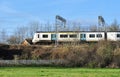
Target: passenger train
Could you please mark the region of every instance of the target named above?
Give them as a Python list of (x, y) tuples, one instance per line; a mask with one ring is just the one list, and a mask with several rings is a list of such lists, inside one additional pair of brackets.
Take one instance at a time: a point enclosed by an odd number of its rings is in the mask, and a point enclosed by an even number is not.
[(85, 42), (92, 42), (90, 41), (96, 42), (102, 40), (118, 41), (120, 41), (120, 31), (113, 31), (115, 32), (111, 31), (113, 32), (109, 31), (108, 32), (100, 31), (60, 31), (56, 33), (57, 32), (51, 31), (52, 32), (44, 31), (37, 31), (34, 35), (32, 42), (35, 44), (36, 43), (52, 43), (56, 41), (57, 40), (59, 42), (72, 42), (76, 41), (80, 42), (84, 41)]

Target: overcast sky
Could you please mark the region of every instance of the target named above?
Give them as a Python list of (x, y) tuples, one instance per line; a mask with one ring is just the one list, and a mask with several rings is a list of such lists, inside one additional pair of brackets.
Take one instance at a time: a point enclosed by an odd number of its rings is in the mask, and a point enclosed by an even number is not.
[(120, 24), (120, 9), (119, 11), (120, 4), (120, 0), (0, 0), (0, 28), (3, 29), (11, 29), (11, 30), (18, 26), (22, 26), (27, 24), (28, 23), (32, 21), (47, 22), (47, 21), (52, 22), (54, 22), (56, 14), (57, 15), (59, 15), (67, 19), (67, 20), (74, 21), (78, 21), (82, 23), (80, 24), (84, 24), (86, 23), (91, 25), (92, 24), (97, 24), (97, 17), (100, 15), (102, 15), (104, 18), (107, 24), (111, 24), (114, 19), (116, 19)]

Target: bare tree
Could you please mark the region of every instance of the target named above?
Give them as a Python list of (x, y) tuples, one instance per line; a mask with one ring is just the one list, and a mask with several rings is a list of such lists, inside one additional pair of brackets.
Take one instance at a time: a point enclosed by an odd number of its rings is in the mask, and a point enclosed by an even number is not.
[(23, 40), (28, 38), (32, 38), (34, 34), (38, 29), (39, 27), (39, 23), (37, 22), (31, 22), (29, 26), (26, 27), (26, 26), (17, 27), (14, 32), (7, 40), (8, 43), (11, 44), (21, 44), (19, 43), (23, 42)]
[(6, 41), (8, 37), (8, 36), (5, 29), (3, 29), (0, 34), (1, 36), (0, 35), (1, 39), (0, 41), (2, 42), (0, 43), (6, 43)]
[(28, 28), (28, 35), (31, 39), (32, 38), (35, 32), (39, 30), (39, 22), (35, 21), (31, 22), (30, 21)]
[(71, 31), (80, 31), (81, 27), (79, 26), (81, 26), (80, 22), (74, 21), (68, 21), (67, 23), (66, 30)]
[(97, 26), (96, 25), (92, 25), (91, 27), (90, 25), (90, 31), (97, 31)]
[(75, 31), (80, 31), (80, 25), (82, 25), (78, 22), (74, 22), (72, 23), (73, 27), (72, 29)]
[(51, 31), (52, 30), (52, 26), (49, 22), (49, 20), (45, 25), (46, 32), (47, 31)]
[(16, 37), (19, 39), (19, 43), (20, 43), (26, 38), (27, 28), (28, 27), (23, 26), (22, 27), (18, 27), (15, 32)]
[(108, 30), (111, 31), (119, 31), (120, 30), (119, 25), (117, 22), (117, 20), (114, 20), (110, 27), (108, 27)]
[(14, 32), (13, 35), (10, 36), (7, 40), (8, 43), (11, 44), (20, 44), (26, 37), (27, 31), (27, 27), (23, 26), (21, 27), (17, 27)]
[(19, 38), (13, 35), (9, 36), (9, 38), (7, 39), (7, 43), (10, 44), (19, 44), (20, 43)]

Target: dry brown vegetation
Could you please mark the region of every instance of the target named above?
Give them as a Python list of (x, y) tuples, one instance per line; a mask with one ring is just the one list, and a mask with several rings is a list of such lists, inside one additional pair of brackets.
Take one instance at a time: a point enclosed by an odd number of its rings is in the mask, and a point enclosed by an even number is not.
[(29, 59), (36, 60), (40, 59), (49, 60), (63, 60), (67, 61), (61, 66), (67, 66), (90, 67), (109, 67), (116, 68), (120, 67), (120, 42), (101, 41), (97, 42), (99, 43), (90, 43), (78, 44), (72, 43), (74, 44), (64, 44), (57, 47), (51, 46), (37, 46), (33, 45), (29, 46), (15, 45), (0, 45), (0, 58), (3, 59), (13, 59), (22, 60), (20, 59), (31, 60)]

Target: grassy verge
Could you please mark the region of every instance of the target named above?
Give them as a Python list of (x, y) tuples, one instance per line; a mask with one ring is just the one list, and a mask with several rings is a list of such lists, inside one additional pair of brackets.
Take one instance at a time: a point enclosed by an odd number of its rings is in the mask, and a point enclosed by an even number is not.
[(120, 69), (96, 69), (80, 68), (67, 68), (51, 67), (0, 67), (0, 77), (120, 77)]

